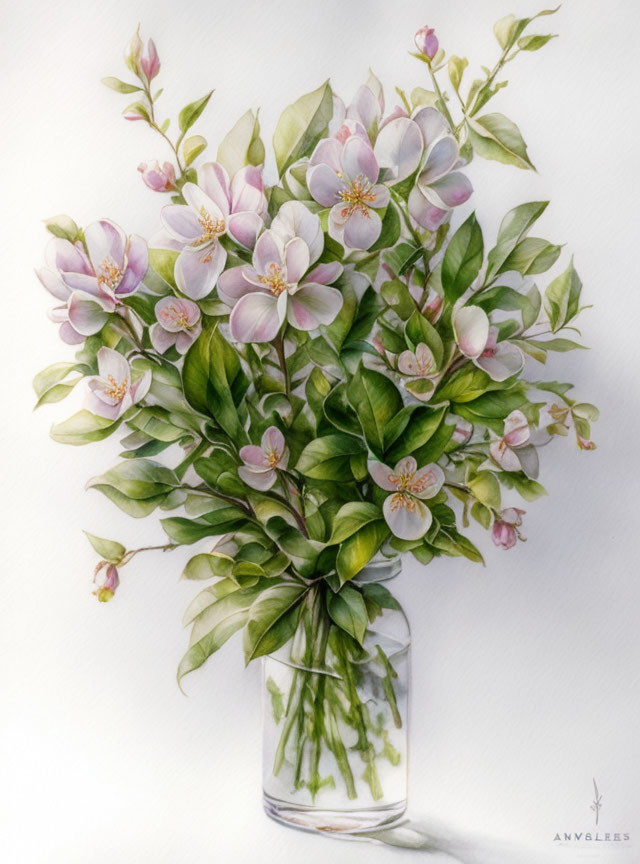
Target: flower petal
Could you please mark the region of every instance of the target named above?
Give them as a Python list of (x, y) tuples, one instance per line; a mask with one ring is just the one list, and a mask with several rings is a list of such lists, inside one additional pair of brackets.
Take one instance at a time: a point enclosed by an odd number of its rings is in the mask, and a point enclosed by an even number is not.
[(340, 157), (342, 152), (342, 144), (334, 138), (324, 138), (316, 146), (310, 159), (310, 165), (313, 166), (324, 164), (331, 168), (334, 174), (338, 174), (342, 170)]
[(266, 491), (273, 486), (277, 479), (277, 475), (275, 470), (271, 470), (259, 472), (254, 471), (244, 466), (239, 466), (237, 470), (240, 477), (247, 485), (259, 491)]
[(259, 275), (265, 275), (272, 263), (280, 267), (283, 262), (283, 254), (284, 250), (282, 242), (278, 236), (268, 228), (261, 234), (256, 243), (253, 255), (253, 264), (256, 270)]
[(413, 119), (420, 129), (426, 147), (430, 146), (434, 141), (444, 135), (449, 133), (450, 129), (443, 115), (433, 107), (425, 107), (416, 113)]
[(452, 170), (458, 159), (459, 153), (458, 145), (456, 139), (450, 135), (446, 135), (433, 144), (428, 151), (424, 168), (418, 179), (418, 185), (422, 187), (429, 185), (439, 179)]
[(519, 347), (510, 343), (505, 341), (497, 345), (493, 356), (482, 355), (474, 360), (475, 364), (486, 372), (495, 381), (501, 382), (514, 375), (520, 372), (524, 366), (525, 361), (524, 356)]
[(400, 117), (387, 123), (380, 131), (376, 140), (374, 151), (380, 168), (391, 168), (394, 182), (398, 182), (411, 175), (418, 165), (423, 151), (423, 139), (419, 128), (414, 121), (406, 117)]
[(314, 200), (325, 207), (330, 207), (341, 200), (339, 193), (345, 186), (344, 182), (333, 169), (324, 163), (320, 163), (311, 167), (307, 173), (307, 183), (309, 191)]
[(431, 510), (417, 498), (407, 493), (397, 492), (387, 497), (383, 505), (383, 511), (384, 517), (393, 534), (400, 539), (409, 540), (416, 540), (422, 537), (430, 527), (432, 520)]
[(206, 195), (215, 203), (225, 219), (229, 214), (231, 207), (231, 195), (229, 177), (227, 171), (221, 164), (214, 162), (209, 162), (201, 166), (198, 170), (198, 176), (199, 182)]
[(137, 235), (130, 235), (127, 251), (127, 265), (125, 271), (121, 280), (115, 291), (117, 296), (125, 295), (133, 293), (138, 287), (147, 272), (148, 266), (148, 250), (146, 241), (141, 237)]
[(253, 249), (257, 238), (264, 226), (262, 218), (256, 213), (249, 211), (233, 213), (228, 219), (227, 226), (227, 232), (238, 244), (248, 249)]
[(489, 448), (491, 456), (500, 467), (507, 471), (517, 471), (521, 470), (520, 462), (515, 451), (505, 445), (501, 438), (492, 442)]
[(131, 377), (129, 364), (123, 355), (113, 349), (106, 347), (101, 347), (97, 353), (97, 357), (98, 369), (100, 378), (106, 379), (111, 375), (118, 384), (125, 381), (129, 382)]
[(373, 92), (368, 86), (364, 85), (359, 87), (353, 100), (347, 109), (345, 117), (361, 122), (367, 131), (372, 130), (380, 116), (381, 111), (380, 104)]
[(309, 247), (310, 259), (312, 263), (321, 255), (324, 245), (324, 237), (319, 217), (313, 213), (300, 201), (288, 201), (283, 204), (271, 224), (271, 229), (285, 244), (294, 237), (301, 237)]
[(187, 203), (197, 214), (201, 214), (203, 210), (207, 214), (214, 220), (223, 220), (226, 218), (223, 211), (214, 200), (207, 195), (200, 187), (193, 183), (189, 182), (184, 184), (181, 191), (182, 195)]
[(364, 250), (369, 248), (380, 236), (382, 223), (379, 214), (371, 209), (367, 208), (364, 210), (357, 209), (348, 218), (344, 226), (344, 231), (343, 235), (345, 244), (352, 249), (359, 249)]
[(378, 180), (379, 168), (373, 149), (370, 144), (355, 136), (351, 136), (346, 142), (342, 153), (341, 160), (343, 171), (352, 182), (363, 176), (372, 184)]
[(183, 244), (189, 244), (196, 241), (202, 235), (202, 228), (195, 212), (189, 206), (185, 205), (176, 204), (163, 207), (161, 211), (161, 220), (166, 230), (171, 236), (179, 241)]
[(261, 289), (247, 280), (244, 275), (245, 267), (241, 265), (229, 269), (220, 274), (217, 285), (218, 293), (221, 299), (229, 306), (233, 306), (238, 299), (246, 294), (261, 290)]
[(311, 283), (330, 284), (340, 277), (344, 270), (343, 266), (340, 262), (334, 261), (318, 264), (307, 276), (304, 284)]
[(479, 357), (485, 348), (489, 335), (489, 319), (484, 310), (477, 306), (464, 306), (455, 313), (453, 319), (453, 326), (455, 338), (461, 352), (466, 356), (474, 359)]
[(530, 437), (530, 429), (528, 421), (526, 417), (522, 411), (516, 409), (509, 414), (504, 422), (504, 428), (503, 439), (506, 445), (510, 447), (518, 447), (522, 446), (528, 442)]
[(105, 259), (111, 258), (120, 269), (124, 263), (127, 238), (121, 228), (109, 220), (100, 220), (89, 225), (85, 230), (84, 235), (89, 257), (93, 266), (97, 270)]
[(265, 213), (267, 208), (266, 197), (263, 190), (262, 172), (260, 168), (249, 164), (236, 172), (231, 182), (231, 190), (232, 212), (250, 211), (259, 214)]
[(307, 270), (310, 262), (309, 249), (303, 238), (295, 237), (286, 244), (284, 252), (284, 259), (287, 274), (286, 277), (288, 282), (292, 284), (297, 284)]
[(445, 481), (445, 475), (441, 467), (434, 462), (417, 470), (414, 475), (408, 488), (412, 494), (421, 499), (429, 499), (435, 497), (442, 487)]
[(255, 445), (246, 445), (241, 448), (239, 452), (239, 456), (248, 467), (253, 470), (267, 470), (271, 467), (263, 447)]
[(395, 482), (391, 479), (394, 475), (394, 471), (388, 466), (383, 463), (370, 459), (367, 463), (368, 470), (375, 483), (381, 488), (387, 491), (397, 491), (397, 481)]
[(181, 252), (176, 260), (174, 272), (177, 286), (182, 293), (194, 300), (198, 300), (207, 296), (213, 289), (219, 276), (223, 269), (226, 262), (227, 255), (226, 250), (216, 240), (214, 243), (200, 249), (185, 249)]
[(170, 332), (158, 323), (150, 327), (149, 335), (152, 346), (158, 353), (163, 354), (176, 343), (177, 337), (176, 332)]
[(261, 448), (264, 453), (273, 454), (278, 457), (278, 461), (281, 459), (286, 449), (286, 444), (284, 436), (280, 429), (275, 426), (270, 426), (264, 433), (261, 439)]
[(294, 294), (290, 295), (287, 308), (287, 316), (290, 324), (297, 329), (306, 331), (315, 329), (321, 324), (330, 324), (336, 317), (343, 305), (343, 297), (338, 289), (318, 283), (306, 283)]
[(412, 190), (409, 196), (408, 203), (409, 212), (412, 218), (422, 227), (432, 232), (436, 230), (446, 217), (448, 211), (438, 207), (434, 206), (416, 186)]
[(107, 300), (104, 300), (81, 291), (74, 291), (71, 295), (68, 302), (68, 320), (75, 330), (84, 336), (92, 335), (100, 331), (108, 319), (110, 313), (114, 311), (115, 305)]
[(426, 194), (431, 202), (444, 208), (452, 208), (458, 206), (468, 200), (473, 192), (473, 188), (467, 176), (457, 171), (453, 171), (440, 179), (429, 184)]
[(255, 342), (263, 343), (271, 341), (277, 335), (281, 322), (279, 317), (276, 297), (262, 293), (251, 293), (240, 298), (234, 307), (229, 320), (231, 334), (236, 341), (244, 343)]

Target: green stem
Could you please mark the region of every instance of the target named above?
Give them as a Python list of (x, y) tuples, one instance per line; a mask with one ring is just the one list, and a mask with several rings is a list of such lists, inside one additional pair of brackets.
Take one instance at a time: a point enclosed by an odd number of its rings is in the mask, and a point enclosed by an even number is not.
[(385, 675), (382, 679), (382, 685), (393, 717), (395, 728), (402, 728), (402, 719), (398, 708), (392, 679), (397, 678), (397, 673), (380, 646), (376, 644), (376, 649), (380, 660), (385, 670)]
[(290, 378), (287, 366), (284, 344), (284, 336), (282, 332), (280, 332), (273, 341), (277, 356), (284, 380), (285, 392), (288, 398), (290, 395)]
[(451, 114), (444, 98), (443, 94), (437, 81), (437, 79), (430, 63), (427, 63), (430, 77), (435, 91), (441, 106), (442, 113), (444, 114), (448, 121), (452, 130), (454, 129), (455, 125)]

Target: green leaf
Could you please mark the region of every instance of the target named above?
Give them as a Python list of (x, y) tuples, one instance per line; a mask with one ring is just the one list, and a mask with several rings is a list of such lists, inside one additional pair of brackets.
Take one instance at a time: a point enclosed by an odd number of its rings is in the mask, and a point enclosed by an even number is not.
[(179, 681), (188, 673), (198, 668), (234, 634), (246, 624), (251, 606), (263, 588), (262, 584), (253, 587), (236, 590), (208, 605), (196, 619), (192, 633), (190, 646), (180, 663), (177, 675)]
[(530, 346), (539, 347), (545, 351), (566, 352), (577, 349), (588, 350), (586, 346), (581, 345), (574, 341), (562, 338), (551, 338), (553, 339), (530, 340), (526, 340)]
[(368, 625), (368, 617), (364, 600), (362, 595), (353, 585), (345, 584), (336, 595), (331, 591), (327, 592), (327, 611), (335, 624), (354, 638), (359, 644), (363, 644)]
[(392, 249), (385, 252), (383, 257), (385, 261), (397, 276), (401, 276), (417, 262), (424, 255), (424, 250), (420, 247), (403, 241)]
[(246, 433), (238, 415), (237, 407), (241, 402), (249, 382), (242, 368), (237, 351), (219, 332), (215, 323), (209, 322), (203, 329), (201, 334), (185, 355), (182, 373), (183, 386), (186, 399), (195, 410), (213, 418), (220, 427), (238, 444), (243, 444), (248, 442)]
[(191, 128), (201, 115), (205, 109), (213, 92), (213, 89), (205, 96), (185, 106), (180, 112), (178, 116), (178, 123), (180, 131), (184, 134)]
[(446, 300), (453, 304), (469, 287), (478, 275), (483, 259), (483, 239), (481, 229), (473, 212), (458, 229), (447, 246), (442, 265), (442, 284)]
[(80, 235), (80, 230), (74, 220), (70, 217), (61, 213), (60, 215), (43, 220), (47, 230), (55, 237), (68, 240), (72, 243), (76, 242)]
[(468, 65), (468, 60), (465, 58), (461, 58), (453, 54), (449, 59), (448, 64), (448, 72), (450, 81), (456, 92), (458, 92), (461, 84), (464, 72)]
[(387, 453), (386, 457), (389, 462), (394, 463), (424, 446), (436, 432), (443, 422), (447, 411), (447, 405), (434, 409), (424, 406), (418, 406), (413, 412), (405, 430), (400, 438)]
[(365, 525), (341, 544), (336, 559), (336, 567), (338, 575), (342, 584), (353, 578), (369, 561), (376, 553), (390, 532), (385, 520), (376, 520)]
[(553, 280), (546, 290), (544, 300), (545, 307), (553, 332), (560, 330), (578, 314), (582, 283), (574, 267), (572, 257), (567, 269), (559, 276)]
[(396, 313), (403, 320), (407, 320), (413, 313), (416, 309), (416, 305), (410, 293), (406, 284), (398, 279), (383, 282), (379, 291), (385, 301)]
[(280, 689), (272, 677), (269, 677), (265, 683), (266, 688), (271, 697), (273, 715), (277, 726), (279, 723), (283, 716), (285, 711), (284, 702), (284, 694)]
[(485, 283), (490, 283), (498, 273), (504, 263), (520, 241), (527, 235), (529, 230), (546, 209), (549, 201), (535, 201), (522, 204), (508, 212), (503, 219), (499, 230), (496, 245), (488, 254), (488, 265)]
[(383, 584), (372, 582), (370, 583), (364, 583), (361, 587), (362, 592), (366, 599), (372, 601), (382, 608), (395, 609), (401, 609), (400, 605), (388, 589)]
[(380, 507), (368, 502), (361, 502), (353, 501), (345, 504), (339, 509), (334, 519), (332, 533), (328, 545), (339, 544), (352, 535), (363, 526), (376, 519), (380, 519), (381, 515)]
[(349, 467), (349, 457), (365, 451), (361, 441), (353, 436), (337, 433), (323, 436), (312, 441), (304, 448), (299, 458), (296, 469), (305, 476), (321, 480), (340, 480), (351, 479), (351, 471)]
[(476, 118), (468, 118), (467, 122), (470, 140), (475, 151), (483, 158), (513, 165), (522, 169), (535, 169), (528, 156), (525, 142), (516, 124), (500, 113), (492, 113)]
[(179, 486), (179, 480), (173, 471), (160, 463), (144, 459), (138, 459), (121, 462), (103, 474), (88, 481), (87, 488), (98, 486), (109, 486), (114, 488), (125, 496), (136, 500), (150, 498), (171, 492), (175, 487)]
[(499, 20), (494, 26), (494, 33), (503, 51), (508, 51), (515, 43), (529, 24), (534, 20), (540, 17), (554, 14), (561, 7), (559, 6), (553, 9), (543, 10), (530, 18), (516, 19), (514, 15), (510, 14)]
[(179, 253), (173, 250), (157, 249), (149, 249), (149, 265), (167, 284), (174, 288), (177, 288), (174, 276), (174, 267)]
[(562, 250), (561, 246), (552, 244), (544, 239), (527, 237), (516, 246), (503, 263), (499, 271), (501, 273), (516, 271), (524, 276), (542, 273), (550, 269), (558, 258)]
[(402, 397), (394, 383), (383, 374), (366, 368), (361, 363), (347, 387), (347, 395), (350, 403), (356, 412), (360, 421), (367, 444), (376, 454), (381, 455), (384, 449), (384, 434), (386, 426), (403, 407)]
[(67, 420), (53, 425), (50, 434), (51, 438), (57, 442), (77, 446), (102, 440), (114, 432), (120, 424), (121, 419), (115, 421), (93, 414), (86, 410), (82, 410)]
[(249, 109), (236, 123), (222, 140), (217, 151), (217, 161), (224, 166), (231, 177), (240, 169), (247, 165), (258, 165), (263, 163), (265, 158), (265, 148), (260, 136), (260, 126), (257, 114)]
[(272, 653), (288, 641), (295, 632), (300, 604), (309, 589), (305, 586), (297, 583), (281, 583), (263, 591), (251, 606), (244, 634), (243, 646), (246, 664), (257, 657)]
[(101, 83), (113, 90), (122, 94), (127, 94), (142, 91), (142, 87), (124, 82), (117, 78), (112, 76), (109, 76), (101, 79)]
[(488, 471), (480, 471), (472, 478), (467, 481), (467, 485), (476, 499), (487, 507), (495, 509), (499, 509), (501, 504), (501, 497), (499, 483), (495, 475)]
[(557, 34), (547, 34), (543, 35), (531, 35), (518, 39), (518, 46), (520, 50), (529, 51), (534, 51), (538, 50), (545, 45), (552, 39), (557, 37)]
[(194, 135), (184, 140), (182, 147), (185, 164), (185, 166), (191, 165), (195, 160), (207, 147), (207, 141), (202, 135)]
[(125, 554), (127, 548), (118, 542), (98, 537), (86, 531), (84, 532), (95, 551), (105, 560), (115, 564), (119, 563)]
[(401, 227), (400, 217), (397, 208), (392, 201), (388, 205), (382, 221), (381, 232), (379, 237), (375, 243), (369, 247), (369, 252), (374, 252), (378, 250), (390, 248), (396, 243), (400, 235)]
[(442, 340), (434, 326), (430, 323), (426, 317), (416, 310), (409, 319), (405, 327), (405, 334), (414, 349), (422, 342), (426, 344), (432, 352), (438, 369), (442, 366), (444, 355), (444, 348)]
[(542, 496), (547, 494), (546, 489), (538, 482), (527, 477), (523, 474), (518, 472), (506, 472), (502, 471), (497, 473), (497, 477), (503, 485), (518, 492), (524, 500), (531, 502)]
[(82, 375), (70, 382), (61, 383), (71, 371), (79, 369), (78, 364), (71, 362), (61, 362), (50, 365), (37, 374), (33, 381), (33, 386), (38, 398), (34, 409), (46, 404), (58, 402), (65, 398), (74, 388), (81, 379)]
[(347, 384), (343, 382), (333, 388), (326, 398), (323, 404), (323, 408), (325, 416), (329, 422), (339, 430), (348, 434), (358, 436), (362, 434), (362, 428), (358, 419), (357, 415), (349, 403), (347, 397)]
[(208, 520), (204, 518), (196, 519), (188, 519), (184, 517), (172, 517), (161, 519), (160, 521), (165, 532), (172, 541), (181, 545), (189, 545), (202, 539), (223, 534), (238, 527), (238, 522), (246, 522), (247, 517), (244, 511), (234, 506), (227, 506), (216, 511), (216, 521)]
[(283, 175), (286, 170), (292, 163), (305, 156), (309, 156), (325, 133), (333, 113), (333, 97), (328, 80), (316, 90), (301, 97), (294, 103), (286, 108), (279, 119), (273, 137), (273, 144), (279, 176)]

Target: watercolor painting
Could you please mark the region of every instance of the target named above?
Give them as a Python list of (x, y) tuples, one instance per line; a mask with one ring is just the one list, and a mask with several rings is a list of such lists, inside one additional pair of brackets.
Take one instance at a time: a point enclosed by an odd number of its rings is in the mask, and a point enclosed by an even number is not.
[[(490, 33), (492, 50), (478, 62), (440, 30), (435, 4), (401, 38), (388, 37), (385, 52), (409, 58), (414, 78), (379, 78), (364, 41), (358, 48), (366, 75), (345, 91), (319, 70), (316, 85), (283, 102), (267, 131), (259, 106), (235, 100), (231, 70), (218, 71), (198, 92), (179, 92), (172, 82), (172, 66), (189, 65), (150, 13), (121, 38), (124, 53), (101, 78), (101, 95), (114, 113), (105, 135), (136, 164), (113, 193), (117, 215), (92, 197), (91, 178), (78, 179), (91, 206), (44, 214), (43, 250), (32, 254), (39, 300), (60, 340), (60, 351), (33, 378), (37, 416), (49, 411), (52, 445), (76, 458), (87, 491), (83, 529), (94, 561), (84, 587), (106, 636), (112, 614), (119, 644), (129, 639), (119, 616), (146, 565), (160, 582), (180, 582), (184, 605), (174, 616), (187, 629), (181, 655), (175, 655), (172, 699), (193, 693), (190, 681), (207, 681), (222, 706), (246, 675), (262, 707), (261, 787), (246, 805), (218, 812), (252, 830), (270, 815), (281, 860), (328, 835), (466, 864), (525, 860), (515, 847), (449, 838), (410, 792), (413, 740), (428, 733), (422, 717), (409, 707), (426, 684), (418, 609), (429, 572), (446, 581), (448, 570), (481, 581), (499, 555), (517, 579), (518, 559), (534, 542), (573, 543), (565, 525), (543, 515), (563, 452), (580, 456), (564, 470), (571, 489), (552, 490), (573, 508), (604, 443), (597, 429), (602, 388), (589, 385), (593, 357), (582, 322), (598, 320), (603, 300), (577, 250), (545, 225), (550, 201), (525, 179), (537, 177), (536, 138), (555, 133), (532, 126), (516, 92), (520, 64), (534, 77), (557, 42), (557, 8), (504, 14), (493, 24), (480, 7), (466, 12)], [(632, 850), (629, 824), (604, 834), (605, 810), (593, 774), (604, 776), (607, 802), (610, 777), (597, 765), (584, 768), (595, 797), (583, 817), (597, 842), (617, 843), (616, 854)], [(547, 854), (579, 852), (585, 837), (572, 825), (547, 837)], [(209, 118), (224, 87), (235, 119), (213, 135)], [(151, 594), (144, 603), (147, 639), (162, 639)], [(126, 214), (129, 186), (144, 194), (144, 220)], [(242, 731), (229, 724), (224, 747), (242, 748)], [(100, 514), (116, 508), (119, 526), (91, 510), (100, 499)], [(190, 712), (212, 710), (195, 695), (188, 701)], [(62, 521), (55, 528), (63, 547), (71, 530)], [(503, 192), (517, 176), (518, 200)], [(108, 183), (114, 177), (107, 163), (97, 169)], [(128, 135), (145, 144), (137, 157)], [(229, 665), (233, 651), (247, 669)]]

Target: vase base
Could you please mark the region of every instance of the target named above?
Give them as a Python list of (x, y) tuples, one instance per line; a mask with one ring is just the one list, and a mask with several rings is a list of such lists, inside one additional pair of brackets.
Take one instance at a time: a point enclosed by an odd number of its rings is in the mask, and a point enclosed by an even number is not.
[(265, 812), (273, 819), (285, 825), (307, 831), (342, 834), (355, 834), (377, 829), (395, 822), (406, 810), (406, 800), (383, 806), (349, 810), (337, 810), (323, 809), (305, 805), (297, 805), (274, 798), (265, 793), (263, 799)]

